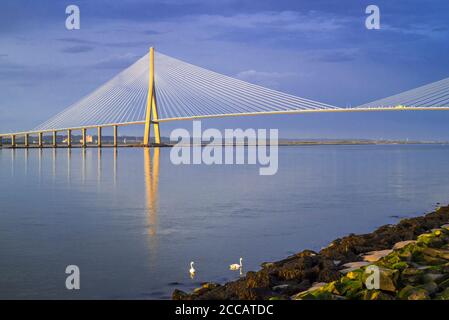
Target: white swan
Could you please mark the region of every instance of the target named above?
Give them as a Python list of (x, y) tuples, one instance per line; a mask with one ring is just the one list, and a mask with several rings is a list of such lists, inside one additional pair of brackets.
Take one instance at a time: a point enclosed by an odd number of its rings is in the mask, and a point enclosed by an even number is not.
[(189, 271), (191, 278), (193, 278), (195, 274), (196, 271), (194, 267), (194, 262), (192, 262), (194, 261), (190, 262), (190, 267)]
[(242, 269), (243, 265), (242, 264), (243, 259), (241, 258), (240, 257), (239, 264), (232, 264), (229, 266), (230, 270), (238, 270)]

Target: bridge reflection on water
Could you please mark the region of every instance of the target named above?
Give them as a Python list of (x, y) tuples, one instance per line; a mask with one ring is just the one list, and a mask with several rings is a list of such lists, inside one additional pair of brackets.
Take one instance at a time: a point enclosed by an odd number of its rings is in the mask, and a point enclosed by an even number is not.
[[(24, 168), (23, 173), (25, 177), (32, 174), (37, 171), (38, 179), (39, 183), (42, 183), (44, 179), (51, 180), (53, 184), (60, 183), (62, 174), (65, 178), (68, 187), (73, 187), (77, 185), (82, 187), (89, 183), (94, 181), (98, 188), (107, 181), (112, 181), (111, 187), (117, 191), (119, 188), (118, 184), (120, 165), (120, 153), (118, 148), (107, 149), (112, 151), (112, 157), (109, 157), (105, 160), (103, 156), (104, 150), (100, 148), (96, 149), (88, 149), (84, 148), (80, 149), (60, 149), (56, 148), (50, 149), (34, 149), (10, 149), (11, 159), (11, 177), (19, 176), (18, 165), (22, 156), (18, 153), (23, 153)], [(144, 208), (147, 213), (148, 231), (150, 238), (156, 239), (158, 219), (158, 192), (160, 157), (160, 148), (143, 148), (138, 151), (143, 150), (143, 171), (142, 180), (144, 186), (143, 193), (137, 196), (143, 196), (144, 200)], [(112, 158), (112, 165), (108, 164), (104, 165), (103, 161), (108, 161)], [(62, 172), (58, 170), (58, 164), (63, 168)], [(112, 169), (109, 173), (105, 172), (105, 168)], [(66, 158), (66, 165), (60, 163)]]

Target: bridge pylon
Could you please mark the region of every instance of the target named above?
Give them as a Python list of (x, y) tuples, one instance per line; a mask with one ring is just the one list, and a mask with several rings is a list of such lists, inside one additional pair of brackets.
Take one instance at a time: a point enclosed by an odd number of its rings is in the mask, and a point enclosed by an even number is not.
[(149, 79), (146, 112), (144, 138), (143, 142), (144, 146), (149, 146), (150, 142), (150, 131), (151, 125), (153, 125), (155, 134), (155, 143), (159, 145), (160, 141), (159, 118), (157, 108), (157, 103), (154, 78), (155, 71), (154, 68), (154, 48), (151, 46), (149, 54)]

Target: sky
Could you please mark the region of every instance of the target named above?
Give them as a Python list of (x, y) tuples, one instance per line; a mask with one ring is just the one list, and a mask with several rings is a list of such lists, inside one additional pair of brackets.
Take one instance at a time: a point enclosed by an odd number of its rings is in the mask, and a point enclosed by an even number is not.
[[(226, 75), (299, 96), (342, 107), (358, 105), (449, 77), (449, 4), (448, 0), (408, 1), (304, 0), (182, 0), (126, 0), (116, 1), (96, 0), (74, 1), (50, 0), (2, 0), (0, 4), (0, 132), (22, 131), (33, 128), (95, 89), (147, 53), (150, 46), (168, 55)], [(425, 112), (396, 112), (332, 114), (285, 115), (203, 120), (203, 127), (230, 128), (277, 128), (282, 138), (366, 138), (438, 140), (449, 141), (449, 111)], [(81, 15), (81, 30), (66, 30), (66, 7), (72, 4), (79, 6)], [(365, 28), (366, 7), (371, 4), (377, 5), (381, 12), (380, 30), (369, 30)], [(171, 130), (180, 127), (191, 129), (191, 121), (162, 124), (162, 135), (168, 136)], [(129, 133), (141, 134), (141, 128), (128, 128)]]

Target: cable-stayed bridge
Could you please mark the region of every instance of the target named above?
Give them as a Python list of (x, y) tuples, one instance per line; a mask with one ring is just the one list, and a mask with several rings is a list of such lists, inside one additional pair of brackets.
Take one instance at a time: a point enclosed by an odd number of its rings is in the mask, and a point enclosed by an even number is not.
[(386, 98), (356, 107), (343, 108), (299, 97), (256, 85), (220, 74), (179, 60), (155, 51), (152, 47), (149, 53), (93, 92), (30, 131), (0, 134), (0, 145), (3, 138), (9, 137), (12, 146), (16, 146), (16, 137), (24, 136), (24, 146), (29, 147), (29, 135), (38, 135), (38, 147), (44, 147), (43, 134), (53, 133), (53, 142), (51, 146), (57, 147), (57, 132), (67, 132), (66, 146), (72, 146), (71, 136), (73, 131), (78, 130), (82, 133), (81, 145), (86, 147), (86, 129), (98, 129), (97, 145), (101, 147), (101, 129), (107, 127), (114, 127), (114, 146), (117, 146), (117, 135), (118, 127), (128, 125), (145, 125), (143, 146), (148, 146), (150, 141), (150, 126), (154, 126), (154, 136), (156, 144), (160, 143), (160, 135), (159, 126), (160, 122), (218, 117), (277, 114), (329, 112), (356, 112), (426, 110), (449, 110), (449, 78)]

